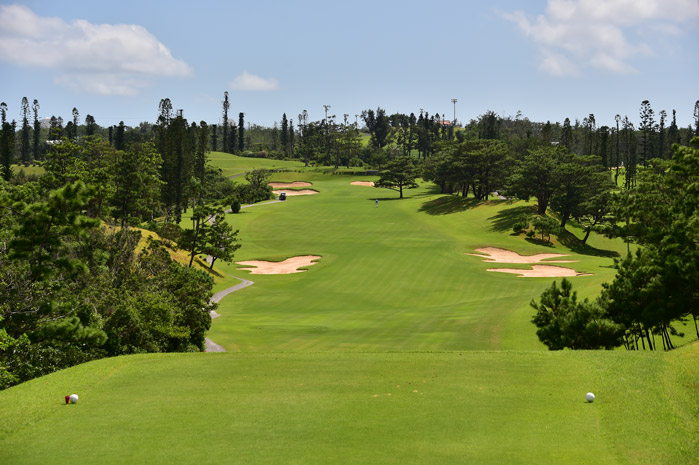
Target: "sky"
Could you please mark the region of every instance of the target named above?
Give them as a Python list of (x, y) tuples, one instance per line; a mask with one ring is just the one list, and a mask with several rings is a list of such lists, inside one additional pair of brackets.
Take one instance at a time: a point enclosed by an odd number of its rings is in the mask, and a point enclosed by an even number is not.
[(492, 110), (504, 117), (520, 115), (534, 121), (562, 122), (567, 117), (574, 121), (594, 114), (598, 125), (614, 125), (614, 115), (628, 116), (637, 126), (641, 102), (648, 99), (655, 112), (676, 110), (678, 126), (694, 125), (694, 106), (699, 97), (699, 0), (568, 0), (414, 1), (410, 0), (296, 1), (135, 1), (103, 2), (77, 0), (8, 2), (0, 0), (0, 100), (8, 104), (8, 119), (21, 119), (21, 97), (39, 101), (41, 118), (57, 115), (68, 121), (75, 106), (83, 119), (89, 113), (102, 127), (124, 121), (127, 126), (156, 121), (160, 99), (169, 98), (189, 121), (220, 122), (224, 91), (228, 91), (232, 118), (244, 111), (246, 122), (271, 126), (285, 114), (294, 121), (305, 108), (312, 122), (325, 117), (324, 105), (330, 105), (329, 114), (352, 121), (365, 109), (382, 107), (390, 114), (428, 111), (466, 122)]

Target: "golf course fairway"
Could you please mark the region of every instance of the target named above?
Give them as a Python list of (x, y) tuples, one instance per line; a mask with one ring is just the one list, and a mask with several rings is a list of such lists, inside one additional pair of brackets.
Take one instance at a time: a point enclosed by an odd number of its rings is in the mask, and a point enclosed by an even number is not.
[[(231, 263), (216, 263), (216, 291), (223, 291), (245, 279), (255, 282), (222, 299), (208, 337), (228, 353), (156, 354), (133, 355), (95, 361), (39, 378), (0, 392), (0, 464), (369, 464), (693, 464), (699, 455), (699, 343), (693, 341), (693, 325), (672, 340), (681, 348), (670, 352), (630, 351), (548, 351), (536, 336), (530, 304), (558, 277), (526, 277), (487, 271), (494, 268), (532, 269), (528, 263), (492, 263), (472, 254), (478, 249), (497, 248), (523, 255), (560, 254), (559, 264), (580, 274), (569, 279), (581, 298), (594, 298), (615, 273), (614, 260), (627, 252), (626, 244), (593, 234), (586, 245), (574, 238), (583, 236), (574, 223), (550, 244), (512, 233), (512, 224), (535, 207), (531, 203), (473, 199), (439, 194), (432, 184), (422, 182), (399, 200), (396, 192), (351, 183), (377, 179), (328, 173), (293, 162), (263, 161), (213, 153), (210, 160), (230, 176), (258, 167), (293, 170), (273, 173), (272, 182), (302, 182), (318, 194), (290, 197), (285, 201), (249, 206), (225, 218), (238, 230), (242, 246)], [(318, 257), (292, 274), (252, 274), (242, 262), (282, 262), (297, 257)], [(64, 405), (63, 396), (75, 393), (81, 397), (76, 405)], [(597, 395), (594, 404), (584, 401), (587, 391)]]

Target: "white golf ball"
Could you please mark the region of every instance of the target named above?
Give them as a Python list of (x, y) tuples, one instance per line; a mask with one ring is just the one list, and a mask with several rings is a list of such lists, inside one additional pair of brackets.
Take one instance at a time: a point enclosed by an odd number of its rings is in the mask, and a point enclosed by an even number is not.
[(79, 398), (77, 394), (73, 394), (69, 396), (70, 402), (70, 403), (74, 404), (78, 402)]
[(588, 392), (585, 397), (587, 402), (591, 403), (592, 402), (595, 400), (595, 396), (593, 393), (589, 392)]

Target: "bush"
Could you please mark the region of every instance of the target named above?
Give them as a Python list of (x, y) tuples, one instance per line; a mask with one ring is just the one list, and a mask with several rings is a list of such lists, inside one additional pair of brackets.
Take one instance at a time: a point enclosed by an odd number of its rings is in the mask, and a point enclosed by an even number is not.
[(524, 230), (529, 228), (530, 224), (530, 216), (525, 214), (526, 215), (521, 215), (513, 225), (513, 232), (518, 233)]
[(536, 233), (541, 235), (541, 240), (544, 241), (550, 242), (550, 234), (559, 232), (559, 225), (558, 221), (553, 218), (545, 216), (536, 216), (532, 222), (532, 226), (533, 226)]
[(241, 205), (239, 200), (236, 198), (237, 199), (233, 199), (231, 203), (231, 212), (235, 214), (239, 213), (241, 209)]

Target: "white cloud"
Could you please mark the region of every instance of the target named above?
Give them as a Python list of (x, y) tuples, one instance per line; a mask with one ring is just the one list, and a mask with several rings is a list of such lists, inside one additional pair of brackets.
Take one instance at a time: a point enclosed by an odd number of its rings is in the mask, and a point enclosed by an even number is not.
[(192, 72), (190, 66), (182, 60), (173, 58), (171, 51), (146, 29), (137, 25), (125, 25), (93, 24), (83, 20), (74, 20), (68, 23), (59, 18), (40, 17), (24, 5), (1, 5), (0, 10), (0, 60), (23, 66), (51, 69), (57, 71), (56, 82), (80, 91), (104, 94), (131, 95), (149, 84), (152, 78), (160, 76), (189, 76)]
[(548, 0), (546, 12), (531, 19), (521, 11), (501, 13), (504, 18), (516, 24), (522, 32), (540, 46), (542, 53), (540, 68), (551, 75), (558, 76), (575, 75), (578, 68), (590, 67), (616, 73), (633, 73), (637, 71), (629, 62), (635, 57), (654, 53), (651, 46), (643, 42), (636, 44), (628, 38), (627, 31), (632, 28), (648, 29), (661, 34), (680, 35), (683, 25), (699, 18), (699, 0)]
[(540, 69), (551, 75), (559, 77), (566, 76), (577, 76), (579, 73), (577, 66), (565, 57), (564, 55), (547, 50), (542, 50), (543, 58), (540, 64)]
[(230, 89), (238, 91), (273, 91), (279, 89), (279, 85), (277, 80), (273, 78), (264, 78), (244, 71), (241, 75), (237, 76), (230, 84)]

